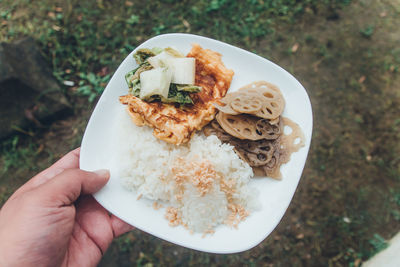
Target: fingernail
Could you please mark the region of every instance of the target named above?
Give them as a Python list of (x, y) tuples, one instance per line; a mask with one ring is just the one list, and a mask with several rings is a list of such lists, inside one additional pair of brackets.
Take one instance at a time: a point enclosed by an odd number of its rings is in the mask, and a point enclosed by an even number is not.
[(110, 174), (109, 170), (105, 169), (99, 169), (101, 170), (97, 170), (93, 172), (96, 173), (98, 176), (106, 178), (109, 178)]

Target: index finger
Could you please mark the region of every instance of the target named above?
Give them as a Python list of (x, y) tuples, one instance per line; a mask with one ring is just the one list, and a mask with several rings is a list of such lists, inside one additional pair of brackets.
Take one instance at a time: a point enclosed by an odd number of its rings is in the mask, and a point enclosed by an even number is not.
[(75, 169), (79, 168), (79, 164), (80, 148), (76, 148), (75, 150), (71, 151), (60, 159), (55, 163), (32, 178), (17, 190), (10, 198), (14, 198), (23, 193), (31, 190), (44, 183), (62, 172), (67, 169)]

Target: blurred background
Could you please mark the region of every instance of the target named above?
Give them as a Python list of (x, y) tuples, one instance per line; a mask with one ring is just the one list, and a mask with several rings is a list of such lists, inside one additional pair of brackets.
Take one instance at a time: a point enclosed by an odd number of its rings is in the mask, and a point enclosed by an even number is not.
[(396, 0), (246, 0), (176, 1), (168, 0), (146, 1), (77, 0), (61, 1), (35, 0), (0, 0), (0, 121), (1, 125), (0, 158), (0, 205), (4, 203), (14, 190), (36, 173), (51, 164), (71, 149), (79, 146), (88, 120), (98, 98), (118, 65), (139, 44), (156, 35), (171, 32), (193, 33), (217, 39), (248, 50), (275, 62), (290, 72), (304, 85), (311, 99), (314, 115), (314, 130), (310, 152), (303, 175), (291, 205), (275, 231), (258, 246), (246, 252), (230, 255), (217, 255), (199, 252), (177, 246), (135, 229), (115, 240), (105, 255), (99, 266), (199, 266), (358, 266), (388, 245), (387, 241), (400, 230), (400, 37), (400, 2)]

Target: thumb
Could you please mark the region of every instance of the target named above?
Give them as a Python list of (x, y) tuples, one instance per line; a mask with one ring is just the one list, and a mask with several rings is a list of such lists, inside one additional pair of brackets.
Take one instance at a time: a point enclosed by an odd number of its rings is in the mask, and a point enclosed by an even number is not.
[(76, 201), (81, 194), (92, 194), (98, 191), (108, 182), (110, 174), (108, 170), (100, 170), (93, 172), (84, 171), (79, 169), (69, 169), (62, 172), (53, 178), (49, 180), (35, 189), (39, 201), (47, 202), (51, 204), (51, 206), (61, 206), (70, 205)]

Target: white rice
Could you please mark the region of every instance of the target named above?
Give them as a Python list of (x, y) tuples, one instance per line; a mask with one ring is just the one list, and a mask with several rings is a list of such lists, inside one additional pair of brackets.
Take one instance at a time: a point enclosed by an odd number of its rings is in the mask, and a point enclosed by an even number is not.
[[(185, 145), (176, 146), (157, 139), (152, 134), (152, 128), (145, 126), (141, 127), (135, 126), (127, 113), (123, 111), (117, 119), (116, 128), (118, 135), (118, 146), (120, 150), (117, 160), (120, 170), (119, 175), (125, 188), (135, 192), (145, 198), (163, 203), (163, 206), (172, 207), (178, 214), (180, 224), (195, 232), (210, 232), (217, 226), (224, 223), (229, 224), (229, 217), (233, 225), (232, 219), (237, 215), (233, 215), (229, 205), (233, 203), (242, 207), (249, 213), (259, 208), (258, 195), (257, 189), (249, 186), (250, 179), (253, 175), (251, 167), (237, 156), (230, 145), (224, 144), (215, 136), (206, 137), (202, 134), (195, 134), (189, 143)], [(173, 166), (182, 166), (177, 163), (179, 159), (189, 164), (193, 162), (197, 163), (206, 162), (210, 163), (220, 179), (211, 180), (212, 184), (211, 189), (202, 195), (190, 179), (183, 181), (183, 195), (174, 177)], [(235, 185), (231, 199), (227, 199), (227, 194), (221, 190), (220, 185), (221, 178)], [(193, 170), (188, 169), (188, 173)]]

